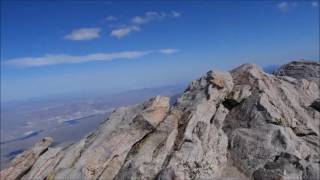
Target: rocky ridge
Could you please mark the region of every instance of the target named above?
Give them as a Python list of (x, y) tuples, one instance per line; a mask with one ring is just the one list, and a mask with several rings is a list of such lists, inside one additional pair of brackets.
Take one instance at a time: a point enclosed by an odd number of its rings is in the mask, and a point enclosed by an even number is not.
[(245, 64), (229, 72), (215, 72), (211, 71), (199, 79), (192, 82), (174, 105), (170, 106), (169, 98), (157, 96), (144, 103), (128, 107), (117, 108), (95, 131), (78, 142), (70, 145), (51, 147), (52, 139), (46, 138), (27, 151), (16, 157), (9, 168), (1, 171), (1, 179), (7, 180), (16, 179), (107, 179), (157, 179), (161, 180), (172, 179), (255, 179), (259, 180), (280, 179), (293, 179), (314, 180), (319, 179), (320, 157), (320, 127), (319, 92), (320, 63), (314, 62), (296, 61), (283, 66), (272, 75), (265, 73), (258, 67), (252, 64)]

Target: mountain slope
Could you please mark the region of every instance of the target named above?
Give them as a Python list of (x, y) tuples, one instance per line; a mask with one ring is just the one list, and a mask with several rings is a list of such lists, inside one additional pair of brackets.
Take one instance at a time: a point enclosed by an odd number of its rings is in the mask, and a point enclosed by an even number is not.
[[(320, 122), (319, 101), (319, 87), (318, 82), (319, 72), (316, 68), (320, 67), (320, 63), (294, 62), (280, 68), (274, 75), (266, 74), (257, 66), (250, 64), (245, 64), (229, 72), (209, 72), (204, 76), (192, 82), (174, 105), (170, 106), (169, 98), (158, 96), (144, 103), (133, 106), (119, 108), (113, 112), (107, 120), (101, 124), (97, 130), (77, 143), (63, 147), (39, 148), (39, 144), (43, 143), (42, 147), (48, 147), (52, 140), (48, 138), (37, 144), (30, 150), (18, 156), (13, 162), (11, 167), (1, 172), (1, 178), (6, 179), (146, 179), (224, 179), (228, 178), (243, 179), (319, 179), (320, 152), (319, 135)], [(288, 66), (299, 67), (297, 72)], [(308, 68), (316, 69), (313, 73), (309, 73)]]

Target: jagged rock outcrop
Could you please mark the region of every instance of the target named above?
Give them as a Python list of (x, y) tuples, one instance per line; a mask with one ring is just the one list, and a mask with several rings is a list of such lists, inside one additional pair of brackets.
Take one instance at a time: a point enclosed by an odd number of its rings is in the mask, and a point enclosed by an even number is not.
[(320, 85), (320, 64), (319, 62), (309, 61), (301, 60), (303, 61), (294, 61), (290, 63), (286, 64), (282, 66), (277, 70), (272, 74), (274, 74), (278, 76), (287, 76), (292, 77), (298, 79), (305, 79), (311, 81), (313, 81), (319, 85)]
[[(14, 159), (12, 167), (1, 171), (1, 179), (108, 179), (157, 179), (161, 180), (180, 179), (254, 179), (258, 180), (281, 179), (293, 179), (314, 180), (319, 179), (320, 157), (320, 138), (319, 85), (317, 81), (319, 77), (319, 71), (315, 70), (320, 64), (315, 62), (292, 62), (282, 67), (272, 75), (264, 73), (259, 67), (251, 64), (245, 64), (229, 72), (209, 72), (204, 76), (192, 82), (174, 105), (170, 106), (168, 97), (156, 97), (142, 104), (120, 108), (114, 111), (107, 120), (100, 125), (97, 130), (80, 141), (74, 144), (60, 147), (45, 148), (30, 161), (26, 158), (17, 157), (24, 168), (20, 168)], [(29, 151), (34, 152), (34, 148)]]

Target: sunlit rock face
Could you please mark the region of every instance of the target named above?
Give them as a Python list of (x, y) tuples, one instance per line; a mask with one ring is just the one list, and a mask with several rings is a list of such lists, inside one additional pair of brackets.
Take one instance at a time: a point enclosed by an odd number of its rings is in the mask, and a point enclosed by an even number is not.
[(259, 180), (280, 179), (291, 179), (314, 180), (319, 179), (320, 149), (319, 72), (320, 64), (316, 62), (296, 61), (283, 66), (272, 75), (264, 73), (258, 66), (250, 64), (245, 64), (228, 72), (215, 72), (211, 71), (197, 80), (193, 81), (185, 91), (177, 100), (175, 104), (170, 105), (169, 98), (157, 96), (144, 103), (128, 107), (118, 108), (95, 131), (78, 142), (71, 145), (58, 147), (48, 147), (53, 142), (49, 137), (36, 144), (33, 148), (14, 159), (10, 168), (1, 171), (1, 179), (104, 179), (180, 179), (255, 179)]

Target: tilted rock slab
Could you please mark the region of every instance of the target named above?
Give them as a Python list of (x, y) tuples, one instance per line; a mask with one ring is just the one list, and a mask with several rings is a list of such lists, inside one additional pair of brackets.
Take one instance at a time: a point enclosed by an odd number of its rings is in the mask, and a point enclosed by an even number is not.
[(193, 81), (173, 106), (169, 106), (169, 98), (163, 97), (156, 97), (144, 103), (128, 107), (119, 108), (112, 113), (108, 119), (99, 126), (97, 130), (80, 141), (71, 145), (49, 148), (47, 144), (41, 151), (30, 150), (17, 157), (9, 168), (1, 171), (1, 179), (9, 180), (16, 179), (76, 179), (101, 179), (105, 180), (112, 179), (156, 179), (163, 180), (214, 179), (218, 180), (227, 179), (245, 179), (268, 180), (288, 179), (315, 180), (319, 179), (320, 157), (320, 142), (319, 81), (320, 73), (317, 69), (320, 65), (316, 62), (295, 61), (282, 67), (272, 75), (264, 73), (259, 67), (251, 64), (245, 64), (229, 72), (209, 72), (198, 80)]
[(11, 167), (8, 168), (0, 172), (0, 179), (19, 179), (29, 171), (33, 166), (36, 162), (40, 155), (45, 152), (52, 143), (53, 142), (52, 138), (48, 137), (46, 137), (41, 140), (41, 141), (36, 143), (31, 149), (20, 154), (14, 159), (11, 162)]

